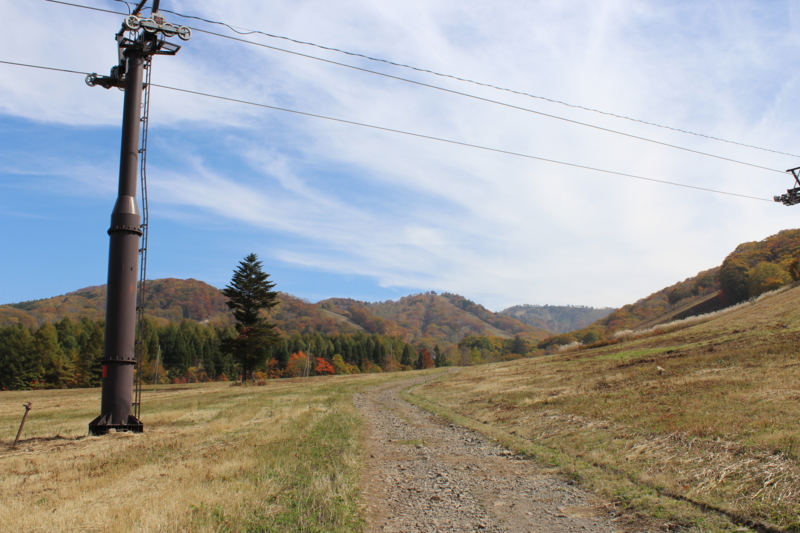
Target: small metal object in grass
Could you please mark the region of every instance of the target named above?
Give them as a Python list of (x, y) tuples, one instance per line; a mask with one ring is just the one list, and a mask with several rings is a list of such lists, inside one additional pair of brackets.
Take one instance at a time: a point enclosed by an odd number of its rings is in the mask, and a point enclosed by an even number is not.
[(16, 447), (23, 429), (28, 413), (31, 409), (32, 403), (28, 402), (22, 405), (25, 407), (25, 412), (22, 419), (19, 429), (12, 447)]

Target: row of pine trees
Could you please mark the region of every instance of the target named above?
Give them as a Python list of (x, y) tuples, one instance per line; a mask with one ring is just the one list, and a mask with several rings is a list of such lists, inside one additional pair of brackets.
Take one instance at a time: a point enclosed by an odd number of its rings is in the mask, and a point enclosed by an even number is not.
[[(19, 390), (39, 388), (97, 387), (101, 381), (101, 363), (104, 346), (104, 322), (84, 318), (78, 321), (66, 317), (55, 323), (44, 323), (34, 328), (17, 325), (0, 328), (0, 390)], [(437, 347), (434, 354), (423, 348), (418, 351), (411, 345), (398, 338), (360, 332), (350, 335), (329, 335), (317, 333), (284, 337), (265, 350), (265, 356), (255, 370), (261, 377), (292, 377), (297, 375), (292, 362), (293, 355), (301, 354), (309, 360), (307, 375), (316, 375), (319, 362), (321, 375), (331, 373), (329, 367), (340, 373), (394, 371), (415, 368), (427, 368), (445, 362)], [(223, 352), (224, 340), (234, 338), (236, 333), (232, 327), (207, 325), (188, 320), (166, 323), (147, 318), (142, 329), (143, 362), (141, 372), (145, 383), (160, 383), (238, 379), (242, 373), (233, 356)]]

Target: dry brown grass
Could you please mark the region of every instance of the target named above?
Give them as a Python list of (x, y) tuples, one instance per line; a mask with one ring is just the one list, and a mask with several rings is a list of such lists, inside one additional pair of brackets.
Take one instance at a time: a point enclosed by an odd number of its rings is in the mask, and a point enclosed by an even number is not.
[[(143, 395), (145, 434), (114, 434), (103, 437), (87, 437), (87, 425), (99, 408), (99, 390), (0, 392), (0, 530), (21, 532), (90, 531), (204, 532), (210, 531), (355, 531), (360, 529), (363, 521), (358, 506), (359, 422), (351, 400), (354, 392), (400, 375), (368, 375), (271, 381), (263, 387), (234, 387), (227, 383), (147, 388)], [(34, 402), (19, 448), (9, 448), (21, 419), (24, 401)]]
[[(686, 498), (742, 518), (792, 531), (800, 530), (800, 288), (795, 288), (689, 328), (597, 349), (470, 368), (445, 381), (434, 382), (417, 390), (415, 394), (459, 414), (613, 473), (665, 497)], [(632, 493), (605, 482), (597, 488), (616, 500), (630, 500)], [(670, 517), (708, 531), (710, 527), (701, 516), (675, 514)]]

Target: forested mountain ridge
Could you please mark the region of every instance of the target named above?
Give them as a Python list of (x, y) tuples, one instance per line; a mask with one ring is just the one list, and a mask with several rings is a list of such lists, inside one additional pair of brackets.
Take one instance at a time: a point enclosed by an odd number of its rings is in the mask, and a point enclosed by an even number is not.
[[(334, 334), (353, 334), (359, 331), (400, 337), (407, 341), (433, 348), (437, 343), (443, 348), (456, 344), (466, 336), (487, 336), (509, 338), (519, 335), (534, 344), (550, 335), (548, 331), (527, 325), (511, 317), (493, 312), (459, 295), (427, 293), (407, 296), (395, 301), (372, 303), (336, 298), (313, 304), (285, 293), (280, 293), (280, 304), (268, 312), (269, 320), (276, 324), (279, 334), (288, 336), (313, 333)], [(225, 304), (226, 299), (218, 289), (201, 281), (168, 278), (147, 281), (145, 305), (146, 314), (163, 326), (185, 320), (220, 326), (231, 325), (235, 322)], [(0, 305), (0, 328), (18, 324), (28, 327), (37, 327), (44, 323), (55, 323), (66, 317), (78, 322), (85, 317), (97, 322), (105, 317), (106, 286), (89, 287), (51, 298), (4, 305)]]
[[(226, 298), (214, 287), (198, 280), (166, 278), (148, 281), (146, 287), (145, 310), (149, 316), (175, 322), (187, 319), (200, 322), (217, 319), (225, 323), (229, 322), (229, 314), (225, 304)], [(50, 298), (3, 305), (0, 305), (0, 327), (18, 324), (31, 327), (47, 322), (56, 322), (65, 317), (78, 321), (83, 318), (88, 318), (94, 321), (105, 318), (106, 285), (83, 288), (66, 294)]]
[[(443, 348), (457, 344), (466, 337), (477, 336), (511, 338), (518, 335), (529, 342), (545, 341), (540, 346), (569, 343), (578, 340), (587, 343), (612, 336), (616, 331), (646, 327), (719, 309), (789, 283), (800, 275), (800, 230), (786, 230), (761, 241), (740, 244), (724, 261), (722, 265), (705, 271), (616, 310), (549, 306), (513, 306), (497, 314), (459, 295), (433, 292), (406, 296), (398, 300), (372, 303), (343, 298), (333, 298), (314, 304), (284, 293), (280, 294), (281, 304), (270, 311), (269, 317), (282, 335), (321, 333), (329, 335), (362, 332), (401, 337), (406, 341), (432, 349), (437, 344)], [(221, 326), (232, 325), (233, 320), (218, 289), (201, 281), (170, 279), (150, 280), (147, 285), (146, 314), (165, 324), (185, 320)], [(105, 312), (105, 286), (93, 286), (48, 299), (0, 305), (0, 327), (18, 324), (28, 327), (57, 322), (63, 318), (103, 320)], [(607, 315), (588, 325), (580, 323), (589, 320), (595, 314)]]
[(576, 340), (587, 343), (610, 337), (617, 331), (652, 327), (659, 324), (715, 311), (781, 287), (800, 278), (800, 228), (782, 231), (763, 240), (743, 243), (727, 256), (720, 266), (701, 272), (694, 276), (665, 288), (635, 302), (624, 306), (585, 328), (553, 337), (541, 343), (540, 348), (551, 344), (567, 344)]
[(521, 321), (526, 324), (556, 333), (564, 333), (583, 328), (607, 316), (616, 309), (612, 308), (597, 308), (577, 306), (570, 306), (530, 305), (526, 304), (510, 307), (499, 312)]
[(547, 330), (528, 325), (512, 317), (490, 311), (484, 307), (459, 295), (444, 293), (440, 295), (432, 291), (427, 293), (405, 296), (396, 301), (369, 303), (343, 298), (333, 298), (319, 302), (320, 308), (345, 316), (368, 332), (400, 336), (411, 342), (431, 347), (437, 343), (445, 346), (457, 343), (467, 336), (480, 336), (510, 338), (517, 336), (530, 341), (539, 341), (550, 335)]

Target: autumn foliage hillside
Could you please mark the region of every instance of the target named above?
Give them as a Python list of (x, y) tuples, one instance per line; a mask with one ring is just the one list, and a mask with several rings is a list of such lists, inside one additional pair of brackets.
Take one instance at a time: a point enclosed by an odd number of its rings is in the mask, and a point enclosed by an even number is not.
[[(228, 313), (224, 298), (216, 288), (201, 281), (190, 279), (185, 280), (168, 278), (148, 281), (146, 287), (146, 314), (154, 318), (166, 319), (164, 321), (177, 322), (186, 319), (200, 322), (215, 319), (226, 321)], [(0, 306), (0, 327), (18, 324), (30, 327), (47, 322), (56, 322), (67, 317), (76, 322), (86, 318), (96, 321), (105, 318), (106, 285), (88, 287), (51, 298), (4, 305)]]
[(583, 329), (547, 339), (540, 347), (550, 344), (567, 344), (576, 340), (587, 344), (605, 338), (610, 338), (615, 332), (652, 327), (659, 324), (715, 311), (781, 287), (800, 277), (800, 229), (782, 231), (761, 241), (743, 243), (727, 256), (722, 265), (699, 273), (695, 276), (665, 288), (632, 304), (626, 305)]
[[(276, 324), (278, 333), (285, 336), (321, 333), (326, 335), (353, 334), (359, 331), (399, 337), (415, 344), (421, 343), (432, 348), (438, 344), (443, 348), (456, 344), (466, 336), (481, 336), (511, 338), (517, 335), (535, 344), (549, 335), (547, 331), (527, 325), (511, 317), (493, 312), (461, 296), (452, 294), (419, 294), (380, 303), (369, 303), (346, 299), (331, 299), (315, 304), (285, 293), (279, 293), (280, 304), (269, 311), (269, 320)], [(147, 281), (146, 314), (163, 326), (187, 320), (219, 326), (233, 326), (234, 320), (225, 304), (226, 299), (216, 287), (194, 279), (181, 280), (169, 278)], [(105, 318), (106, 286), (84, 288), (61, 296), (0, 306), (0, 328), (18, 324), (28, 327), (37, 327), (41, 324), (58, 322), (66, 317), (76, 322), (86, 318), (96, 322)]]
[(565, 333), (583, 328), (598, 320), (604, 318), (614, 311), (613, 307), (596, 308), (581, 306), (517, 305), (501, 311), (501, 313), (512, 317), (526, 324), (556, 333)]
[(524, 339), (537, 342), (549, 336), (549, 331), (528, 325), (512, 317), (490, 311), (484, 307), (461, 296), (448, 293), (438, 294), (431, 292), (403, 297), (396, 301), (369, 303), (349, 299), (333, 298), (319, 303), (322, 308), (348, 318), (368, 332), (402, 337), (408, 342), (432, 346), (438, 344), (445, 346), (456, 344), (467, 336), (477, 336), (511, 338), (518, 335)]

